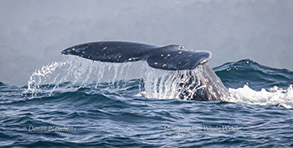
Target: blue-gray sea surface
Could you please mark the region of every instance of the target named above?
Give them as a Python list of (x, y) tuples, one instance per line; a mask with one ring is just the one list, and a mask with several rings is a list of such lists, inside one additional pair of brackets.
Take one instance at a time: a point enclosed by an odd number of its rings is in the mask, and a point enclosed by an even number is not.
[(80, 147), (84, 146), (97, 147), (212, 147), (287, 147), (293, 147), (293, 92), (292, 88), (293, 80), (293, 72), (285, 69), (277, 69), (264, 66), (250, 60), (243, 60), (236, 62), (227, 63), (213, 69), (230, 91), (232, 98), (226, 101), (198, 101), (175, 99), (162, 99), (138, 95), (146, 88), (143, 79), (122, 80), (109, 83), (105, 82), (77, 83), (68, 80), (58, 81), (49, 84), (31, 85), (39, 79), (31, 79), (29, 85), (21, 87), (0, 83), (0, 147)]

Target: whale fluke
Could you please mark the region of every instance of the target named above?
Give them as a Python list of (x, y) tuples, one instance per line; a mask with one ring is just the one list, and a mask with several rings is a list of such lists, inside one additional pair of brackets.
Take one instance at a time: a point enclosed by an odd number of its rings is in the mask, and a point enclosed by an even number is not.
[(96, 61), (120, 63), (125, 62), (130, 62), (142, 60), (147, 61), (148, 65), (154, 68), (166, 70), (191, 70), (195, 68), (199, 65), (207, 62), (211, 57), (211, 53), (204, 51), (199, 52), (197, 51), (189, 51), (185, 50), (183, 46), (177, 45), (170, 45), (162, 47), (151, 45), (138, 43), (128, 42), (108, 41), (103, 42), (96, 42), (77, 45), (66, 49), (62, 51), (62, 54), (70, 55), (74, 55), (89, 59)]
[[(66, 49), (62, 51), (62, 54), (69, 55), (74, 55), (89, 59), (96, 61), (117, 63), (130, 62), (142, 60), (147, 62), (149, 66), (159, 69), (168, 70), (189, 70), (186, 75), (185, 72), (178, 72), (178, 85), (179, 97), (183, 99), (188, 99), (202, 101), (209, 101), (211, 100), (220, 101), (229, 95), (229, 93), (221, 81), (209, 66), (204, 63), (208, 62), (211, 57), (211, 53), (207, 51), (187, 51), (183, 46), (177, 45), (171, 45), (160, 47), (152, 45), (138, 43), (128, 42), (108, 41), (103, 42), (96, 42), (77, 45)], [(196, 68), (196, 70), (192, 70)]]

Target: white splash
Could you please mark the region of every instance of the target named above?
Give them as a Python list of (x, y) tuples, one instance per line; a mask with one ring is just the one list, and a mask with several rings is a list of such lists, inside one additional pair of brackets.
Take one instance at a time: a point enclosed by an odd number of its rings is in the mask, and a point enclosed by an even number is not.
[[(148, 98), (169, 99), (171, 99), (180, 98), (180, 94), (184, 91), (189, 91), (186, 93), (187, 92), (184, 93), (189, 95), (184, 98), (185, 99), (191, 99), (188, 97), (192, 97), (196, 90), (200, 88), (200, 86), (205, 87), (203, 84), (202, 86), (200, 81), (194, 81), (190, 84), (190, 77), (192, 77), (198, 80), (204, 79), (204, 77), (202, 74), (202, 67), (200, 66), (195, 69), (191, 71), (189, 70), (176, 71), (172, 71), (160, 70), (148, 67), (148, 69), (145, 74), (143, 79), (145, 84), (145, 91), (142, 95)], [(185, 86), (181, 86), (184, 84), (189, 84)]]
[[(128, 77), (131, 77), (131, 70), (130, 63), (107, 63), (97, 62), (72, 56), (67, 56), (63, 61), (57, 62), (53, 62), (49, 64), (44, 66), (41, 68), (34, 71), (30, 77), (27, 84), (27, 88), (26, 92), (31, 93), (33, 97), (37, 92), (48, 92), (50, 96), (54, 91), (74, 91), (82, 87), (87, 87), (91, 83), (95, 83), (97, 88), (100, 83), (105, 82), (110, 83), (114, 85), (116, 81), (128, 79)], [(43, 90), (39, 88), (45, 85), (53, 85), (52, 89)], [(60, 85), (66, 82), (71, 84), (61, 88)], [(108, 91), (114, 91), (115, 86), (109, 86)]]
[[(178, 89), (180, 84), (186, 84), (189, 79), (184, 79), (193, 76), (199, 80), (204, 77), (200, 75), (202, 72), (200, 68), (195, 69), (192, 74), (187, 71), (180, 71), (180, 73), (176, 71), (168, 71), (155, 69), (150, 67), (143, 62), (134, 62), (136, 65), (132, 63), (108, 63), (96, 62), (72, 56), (68, 56), (62, 62), (53, 62), (33, 72), (28, 81), (27, 87), (27, 91), (33, 95), (39, 92), (44, 92), (41, 88), (44, 85), (53, 85), (51, 86), (45, 86), (51, 89), (45, 89), (45, 92), (50, 94), (56, 91), (74, 91), (82, 87), (88, 87), (88, 84), (95, 83), (95, 88), (97, 88), (101, 82), (108, 82), (109, 86), (105, 89), (110, 92), (114, 92), (118, 90), (123, 90), (127, 91), (127, 88), (118, 88), (114, 86), (118, 80), (124, 80), (135, 79), (133, 75), (134, 74), (138, 75), (138, 78), (143, 78), (144, 84), (144, 88), (140, 87), (140, 94), (148, 98), (170, 99), (179, 98), (180, 90)], [(241, 88), (236, 89), (230, 88), (229, 89), (231, 96), (225, 99), (225, 101), (260, 105), (279, 105), (288, 108), (293, 108), (293, 84), (287, 89), (283, 89), (276, 87), (269, 90), (263, 89), (259, 91), (253, 90), (246, 85)], [(195, 84), (193, 88), (185, 88), (191, 96), (198, 88)], [(65, 82), (70, 82), (70, 85), (61, 87), (59, 86)]]
[(66, 63), (63, 62), (53, 62), (33, 72), (28, 81), (27, 87), (27, 91), (34, 93), (35, 93), (36, 90), (39, 89), (41, 84), (44, 83), (46, 77), (47, 77), (55, 71), (57, 67), (60, 67)]
[(279, 88), (275, 86), (269, 90), (261, 89), (260, 91), (256, 91), (252, 89), (247, 85), (245, 85), (241, 88), (233, 89), (234, 88), (229, 88), (229, 92), (231, 93), (231, 97), (224, 101), (233, 102), (242, 103), (260, 105), (275, 105), (282, 106), (286, 108), (293, 108), (293, 85), (291, 85), (286, 89)]
[(151, 68), (147, 68), (146, 73), (145, 71), (144, 78), (143, 77), (145, 92), (141, 92), (143, 93), (145, 97), (150, 98), (169, 99), (179, 98), (178, 97), (178, 93), (177, 88), (178, 88), (177, 84), (174, 80), (176, 77), (174, 72), (170, 71), (164, 71), (156, 69)]

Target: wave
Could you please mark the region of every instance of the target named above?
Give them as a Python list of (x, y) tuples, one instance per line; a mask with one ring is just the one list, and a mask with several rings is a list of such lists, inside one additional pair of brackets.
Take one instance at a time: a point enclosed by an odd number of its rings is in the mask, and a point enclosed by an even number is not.
[(275, 86), (282, 88), (287, 88), (290, 86), (289, 85), (293, 84), (293, 72), (286, 69), (278, 69), (265, 66), (258, 64), (258, 63), (248, 59), (244, 59), (237, 62), (230, 62), (214, 68), (214, 69), (216, 73), (221, 79), (224, 84), (229, 88), (237, 88), (242, 87), (245, 85), (250, 85), (248, 86), (255, 90), (260, 90), (263, 88), (269, 89)]
[(293, 80), (293, 72), (286, 69), (279, 69), (273, 68), (259, 64), (256, 62), (249, 59), (246, 59), (235, 62), (230, 62), (214, 68), (215, 72), (221, 79), (226, 87), (228, 87), (231, 95), (226, 101), (233, 102), (252, 104), (263, 105), (275, 105), (282, 106), (288, 108), (293, 108), (293, 92), (292, 88)]

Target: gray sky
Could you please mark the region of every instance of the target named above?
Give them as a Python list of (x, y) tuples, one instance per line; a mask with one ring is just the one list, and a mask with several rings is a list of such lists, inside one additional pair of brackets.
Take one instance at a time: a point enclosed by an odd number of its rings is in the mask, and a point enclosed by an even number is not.
[(0, 0), (0, 64), (1, 68), (0, 77), (0, 81), (11, 84), (24, 85), (33, 71), (50, 62), (62, 59), (60, 51), (65, 48), (74, 45), (87, 42), (106, 40), (114, 40), (133, 41), (153, 44), (158, 45), (181, 44), (192, 50), (208, 50), (212, 52), (213, 57), (209, 63), (212, 67), (221, 65), (226, 62), (237, 61), (246, 58), (251, 59), (260, 63), (271, 67), (293, 69), (293, 0), (287, 0), (167, 0), (46, 0)]

